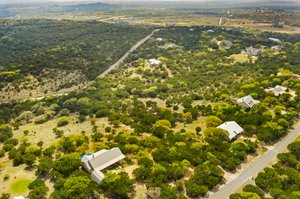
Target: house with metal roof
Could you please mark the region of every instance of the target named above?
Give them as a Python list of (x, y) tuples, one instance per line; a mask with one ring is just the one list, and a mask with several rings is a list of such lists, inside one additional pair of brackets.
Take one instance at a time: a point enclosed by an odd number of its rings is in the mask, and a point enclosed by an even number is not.
[(281, 95), (287, 91), (287, 88), (279, 85), (277, 85), (273, 88), (269, 88), (264, 90), (267, 92), (273, 92), (275, 96), (277, 96)]
[(233, 43), (232, 42), (228, 40), (225, 40), (221, 43), (226, 47), (231, 47)]
[(228, 121), (217, 127), (218, 128), (222, 129), (228, 132), (229, 133), (228, 138), (229, 136), (229, 140), (231, 140), (235, 138), (244, 131), (242, 127), (241, 127), (234, 121)]
[(13, 199), (25, 199), (25, 197), (23, 196), (17, 196), (13, 197)]
[(274, 42), (281, 43), (281, 40), (280, 40), (276, 38), (271, 38), (271, 37), (268, 39)]
[(260, 101), (253, 99), (251, 95), (246, 95), (248, 96), (245, 96), (241, 98), (238, 99), (237, 102), (238, 105), (243, 108), (251, 108), (256, 104), (260, 102)]
[(162, 62), (156, 59), (149, 59), (148, 62), (149, 62), (151, 66), (159, 66), (163, 63)]
[(260, 56), (262, 52), (262, 50), (260, 49), (255, 48), (252, 46), (247, 48), (246, 47), (246, 52), (251, 55), (256, 56)]
[(118, 147), (108, 150), (104, 149), (97, 152), (93, 154), (90, 153), (85, 155), (80, 158), (83, 166), (87, 171), (91, 172), (91, 179), (97, 182), (97, 183), (101, 183), (105, 176), (104, 175), (101, 171), (116, 163), (125, 158), (125, 156), (120, 150)]

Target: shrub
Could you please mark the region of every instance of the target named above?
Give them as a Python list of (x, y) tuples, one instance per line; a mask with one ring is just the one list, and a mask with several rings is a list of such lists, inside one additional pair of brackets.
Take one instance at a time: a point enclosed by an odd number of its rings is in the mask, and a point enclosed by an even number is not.
[(4, 150), (0, 150), (0, 158), (3, 157), (4, 157), (5, 153), (5, 151)]
[(46, 115), (41, 115), (37, 117), (36, 117), (34, 121), (35, 124), (41, 124), (47, 122), (47, 120), (48, 120)]
[(69, 118), (64, 116), (65, 117), (62, 117), (58, 120), (57, 125), (58, 127), (65, 126), (69, 123)]

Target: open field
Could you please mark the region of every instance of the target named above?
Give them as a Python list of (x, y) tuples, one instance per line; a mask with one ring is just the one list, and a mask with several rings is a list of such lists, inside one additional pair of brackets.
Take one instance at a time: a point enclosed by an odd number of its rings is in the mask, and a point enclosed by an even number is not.
[[(58, 140), (53, 132), (53, 128), (57, 127), (58, 118), (57, 118), (42, 124), (37, 124), (31, 123), (20, 126), (17, 130), (14, 130), (14, 137), (20, 139), (24, 136), (24, 131), (27, 130), (29, 131), (29, 135), (25, 138), (35, 145), (40, 141), (44, 142), (45, 147), (47, 147)], [(97, 130), (102, 133), (105, 132), (105, 127), (110, 126), (110, 124), (107, 118), (96, 118), (92, 119), (88, 118), (82, 123), (78, 122), (74, 115), (69, 117), (71, 122), (67, 125), (59, 128), (59, 129), (64, 131), (64, 135), (67, 136), (79, 134), (83, 131), (85, 131), (87, 135), (91, 135), (93, 126), (91, 124), (91, 120), (95, 121), (95, 125), (99, 128)], [(120, 131), (126, 130), (130, 130), (130, 127), (123, 125), (116, 129)]]
[(10, 187), (10, 192), (16, 194), (22, 194), (28, 191), (28, 186), (32, 181), (32, 179), (30, 179), (18, 177), (17, 179), (13, 181)]

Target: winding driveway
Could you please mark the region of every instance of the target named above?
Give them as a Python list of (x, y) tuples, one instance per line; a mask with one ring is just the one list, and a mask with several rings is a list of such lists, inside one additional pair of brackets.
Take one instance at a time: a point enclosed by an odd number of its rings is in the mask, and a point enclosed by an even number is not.
[(105, 75), (109, 73), (114, 69), (118, 67), (119, 65), (123, 63), (125, 59), (129, 56), (129, 54), (138, 48), (143, 44), (156, 32), (160, 30), (161, 29), (155, 29), (152, 33), (147, 36), (139, 41), (134, 45), (118, 60), (112, 65), (103, 72), (96, 78), (100, 78), (105, 76)]
[(295, 129), (290, 132), (287, 136), (283, 138), (268, 151), (262, 155), (257, 157), (248, 164), (246, 168), (241, 171), (240, 172), (235, 178), (228, 182), (224, 185), (220, 186), (219, 190), (215, 193), (211, 193), (208, 198), (211, 199), (228, 199), (231, 194), (235, 192), (241, 187), (248, 182), (267, 166), (268, 166), (270, 162), (275, 159), (279, 153), (284, 153), (287, 148), (287, 146), (297, 138), (300, 134), (300, 123), (298, 123), (295, 128)]

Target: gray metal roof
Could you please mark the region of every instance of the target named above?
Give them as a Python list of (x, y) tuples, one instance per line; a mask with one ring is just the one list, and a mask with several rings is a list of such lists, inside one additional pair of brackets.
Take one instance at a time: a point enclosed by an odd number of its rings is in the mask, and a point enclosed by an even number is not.
[(94, 170), (100, 170), (104, 169), (108, 167), (125, 158), (124, 154), (121, 152), (119, 148), (113, 148), (110, 150), (105, 151), (97, 156), (96, 155), (90, 160), (89, 161)]
[(93, 171), (91, 175), (91, 179), (100, 184), (105, 177), (103, 173), (99, 171)]
[(228, 121), (217, 127), (218, 128), (225, 130), (229, 133), (229, 136), (228, 136), (230, 140), (231, 140), (239, 134), (243, 132), (244, 130), (234, 121)]
[(241, 98), (237, 100), (237, 103), (244, 103), (250, 108), (251, 108), (256, 104), (260, 102), (257, 100), (255, 100), (251, 97), (253, 96), (248, 95), (246, 96)]

